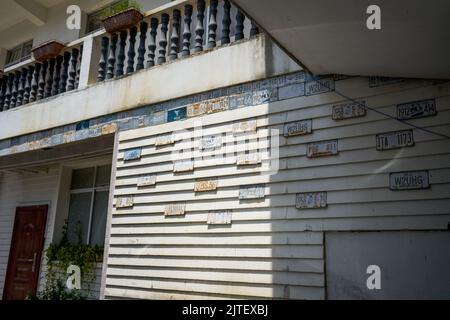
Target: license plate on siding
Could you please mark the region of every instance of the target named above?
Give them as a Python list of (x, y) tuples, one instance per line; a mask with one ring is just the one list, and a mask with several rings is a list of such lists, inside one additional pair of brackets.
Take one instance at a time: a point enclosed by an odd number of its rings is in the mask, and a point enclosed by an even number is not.
[(338, 153), (338, 140), (332, 140), (328, 141), (324, 141), (312, 143), (308, 144), (307, 151), (307, 156), (310, 158), (320, 157), (324, 156), (337, 155)]
[(186, 204), (167, 204), (165, 208), (165, 216), (178, 216), (185, 215)]
[(395, 149), (405, 147), (410, 147), (414, 145), (414, 138), (412, 130), (406, 130), (402, 131), (394, 132), (376, 135), (376, 147), (379, 151)]
[(265, 185), (260, 185), (241, 186), (239, 192), (239, 199), (257, 199), (264, 198), (265, 196)]
[(287, 137), (293, 136), (304, 135), (308, 134), (312, 132), (312, 120), (304, 120), (300, 121), (292, 122), (284, 124), (284, 136)]
[(232, 222), (232, 212), (230, 211), (223, 211), (221, 212), (211, 212), (208, 214), (207, 223), (209, 225), (230, 225)]
[(390, 173), (390, 190), (405, 190), (424, 189), (429, 188), (429, 171), (413, 171), (409, 172)]
[(406, 120), (420, 118), (435, 115), (437, 114), (435, 100), (430, 98), (429, 100), (425, 100), (407, 103), (397, 105), (397, 118), (400, 120)]
[(296, 208), (299, 209), (312, 209), (323, 208), (327, 207), (327, 193), (325, 192), (317, 192), (313, 193), (300, 193), (296, 195)]

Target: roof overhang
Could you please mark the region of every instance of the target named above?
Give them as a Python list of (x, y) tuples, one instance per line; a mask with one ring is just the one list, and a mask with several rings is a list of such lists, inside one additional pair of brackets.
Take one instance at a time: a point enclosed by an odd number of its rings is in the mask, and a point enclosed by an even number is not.
[[(376, 0), (257, 0), (235, 0), (233, 1), (299, 63), (314, 74), (336, 74), (417, 78), (450, 79), (450, 0)], [(381, 10), (381, 30), (369, 30), (366, 23), (369, 16), (366, 9), (375, 3)]]

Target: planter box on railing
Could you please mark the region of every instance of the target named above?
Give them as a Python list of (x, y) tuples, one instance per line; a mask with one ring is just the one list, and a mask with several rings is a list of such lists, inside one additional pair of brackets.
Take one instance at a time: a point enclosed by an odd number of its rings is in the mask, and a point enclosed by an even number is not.
[(36, 47), (32, 49), (32, 52), (35, 60), (39, 62), (43, 62), (49, 59), (55, 58), (58, 56), (65, 46), (65, 45), (57, 41), (53, 40), (51, 40)]
[(105, 30), (109, 33), (114, 33), (122, 31), (130, 28), (134, 26), (140, 22), (143, 18), (143, 14), (138, 10), (134, 8), (131, 8), (106, 18), (102, 20)]

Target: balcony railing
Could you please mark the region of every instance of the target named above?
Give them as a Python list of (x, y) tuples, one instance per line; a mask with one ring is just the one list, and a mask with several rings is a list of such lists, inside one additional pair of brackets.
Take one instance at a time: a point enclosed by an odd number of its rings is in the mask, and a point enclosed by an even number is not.
[(0, 80), (0, 111), (4, 111), (80, 88), (84, 88), (89, 84), (126, 76), (143, 69), (151, 68), (169, 62), (247, 38), (252, 37), (259, 33), (258, 27), (247, 18), (227, 0), (210, 0), (182, 1), (178, 0), (147, 13), (139, 25), (115, 34), (108, 34), (103, 30), (69, 44), (60, 56), (42, 63), (30, 62), (4, 74)]

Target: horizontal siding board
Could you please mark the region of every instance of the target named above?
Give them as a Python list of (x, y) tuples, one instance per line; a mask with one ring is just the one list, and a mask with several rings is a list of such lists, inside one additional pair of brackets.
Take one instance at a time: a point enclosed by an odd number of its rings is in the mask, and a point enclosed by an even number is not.
[[(172, 297), (176, 299), (195, 297), (324, 299), (325, 295), (323, 248), (323, 231), (410, 230), (446, 229), (450, 219), (450, 141), (414, 128), (415, 147), (380, 152), (376, 150), (376, 134), (412, 128), (369, 109), (365, 117), (336, 121), (332, 120), (332, 106), (346, 101), (336, 93), (329, 93), (292, 99), (209, 115), (176, 123), (176, 128), (187, 132), (193, 138), (193, 124), (201, 118), (203, 135), (223, 134), (221, 151), (231, 151), (225, 147), (230, 140), (233, 122), (257, 120), (257, 135), (262, 141), (261, 145), (252, 144), (250, 150), (261, 150), (265, 159), (264, 148), (268, 146), (269, 129), (279, 129), (279, 171), (271, 175), (261, 170), (269, 168), (264, 160), (261, 167), (236, 167), (235, 153), (227, 155), (225, 162), (198, 159), (218, 154), (217, 150), (195, 152), (191, 155), (177, 155), (176, 160), (193, 157), (196, 161), (193, 173), (173, 174), (173, 151), (192, 145), (185, 141), (163, 147), (155, 147), (155, 137), (173, 132), (174, 124), (165, 124), (120, 133), (114, 197), (133, 197), (134, 207), (112, 210), (111, 240), (105, 294), (112, 298), (153, 298)], [(395, 117), (397, 104), (432, 98), (436, 99), (438, 116), (411, 120), (413, 124), (450, 136), (450, 84), (434, 85), (431, 81), (411, 80), (388, 86), (369, 88), (368, 79), (356, 77), (335, 83), (336, 89), (357, 100), (364, 100), (371, 108)], [(416, 170), (429, 170), (431, 189), (394, 192), (389, 189), (389, 173)], [(296, 193), (326, 191), (328, 208), (299, 210), (295, 208)], [(339, 155), (312, 159), (306, 157), (308, 143), (338, 139)], [(312, 134), (287, 138), (283, 136), (284, 123), (312, 118)], [(239, 200), (239, 187), (251, 184), (265, 184), (265, 199)], [(232, 225), (211, 227), (206, 224), (209, 211), (232, 210)], [(197, 179), (218, 179), (218, 189), (213, 192), (193, 192)], [(185, 216), (164, 217), (165, 205), (170, 203), (186, 203)], [(139, 161), (123, 162), (123, 152), (133, 148), (142, 148), (142, 157)], [(137, 187), (137, 178), (151, 173), (156, 174), (156, 185), (149, 187)], [(198, 148), (198, 140), (192, 147)]]
[(324, 263), (322, 259), (307, 259), (303, 258), (299, 259), (268, 258), (218, 258), (198, 259), (198, 257), (189, 258), (187, 257), (160, 257), (144, 256), (136, 257), (111, 255), (108, 259), (108, 265), (125, 267), (129, 266), (133, 267), (137, 266), (144, 267), (192, 268), (201, 269), (242, 270), (265, 271), (285, 271), (315, 273), (323, 273), (324, 269)]
[(268, 284), (296, 285), (301, 286), (324, 287), (324, 275), (322, 274), (283, 272), (233, 272), (221, 270), (222, 271), (200, 270), (190, 270), (170, 269), (166, 268), (162, 269), (136, 268), (128, 268), (109, 267), (107, 273), (110, 276), (125, 276), (138, 277), (152, 279), (176, 279), (195, 280), (221, 282)]
[[(106, 285), (125, 286), (131, 288), (140, 288), (181, 291), (183, 292), (212, 293), (217, 293), (235, 296), (250, 296), (266, 298), (284, 298), (303, 299), (307, 298), (314, 299), (318, 299), (323, 298), (324, 288), (308, 287), (297, 288), (294, 286), (289, 286), (290, 290), (286, 290), (286, 286), (280, 285), (257, 285), (248, 286), (233, 284), (222, 284), (199, 282), (178, 281), (146, 280), (130, 278), (116, 278), (108, 277), (106, 280)], [(289, 296), (286, 292), (290, 292)]]

